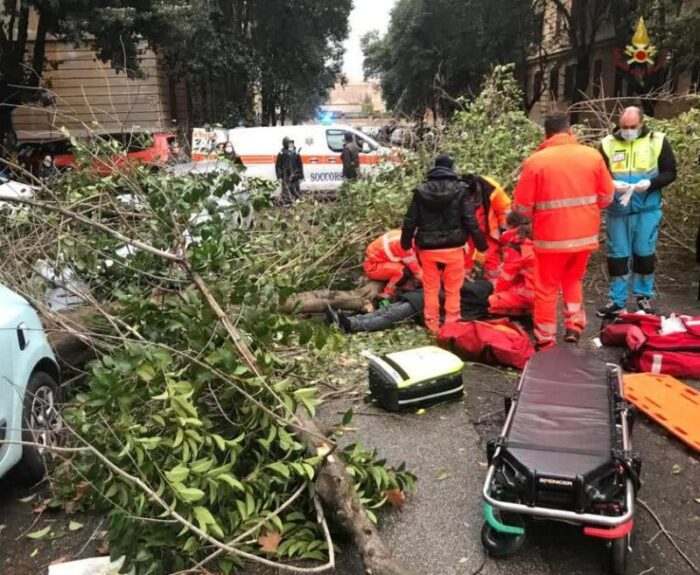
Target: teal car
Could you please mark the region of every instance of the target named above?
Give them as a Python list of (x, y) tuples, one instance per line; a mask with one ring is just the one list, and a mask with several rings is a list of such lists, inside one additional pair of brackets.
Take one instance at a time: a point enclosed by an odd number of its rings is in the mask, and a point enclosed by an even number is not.
[(0, 478), (15, 467), (19, 477), (27, 481), (38, 481), (45, 475), (48, 447), (54, 445), (63, 425), (58, 408), (60, 400), (59, 367), (49, 344), (38, 314), (24, 298), (0, 284)]

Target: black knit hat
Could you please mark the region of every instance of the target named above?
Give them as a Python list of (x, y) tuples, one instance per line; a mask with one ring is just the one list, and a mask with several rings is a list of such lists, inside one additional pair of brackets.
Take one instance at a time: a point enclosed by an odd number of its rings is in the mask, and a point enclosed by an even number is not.
[(435, 163), (435, 167), (442, 167), (452, 169), (454, 166), (454, 160), (447, 154), (441, 154), (436, 158)]

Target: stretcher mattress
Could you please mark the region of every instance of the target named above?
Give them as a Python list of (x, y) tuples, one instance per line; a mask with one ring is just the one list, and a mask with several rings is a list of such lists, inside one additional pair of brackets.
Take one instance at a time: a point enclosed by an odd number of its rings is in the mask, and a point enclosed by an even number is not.
[(569, 348), (557, 348), (534, 355), (523, 374), (523, 382), (505, 444), (509, 459), (516, 461), (520, 467), (536, 475), (575, 479), (579, 477), (585, 480), (611, 466), (614, 438), (614, 420), (612, 391), (608, 367), (595, 355)]

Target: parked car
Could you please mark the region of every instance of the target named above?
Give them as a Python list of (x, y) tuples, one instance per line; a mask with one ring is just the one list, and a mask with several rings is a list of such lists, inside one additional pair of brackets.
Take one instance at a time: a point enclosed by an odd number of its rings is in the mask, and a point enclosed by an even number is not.
[[(28, 481), (37, 481), (42, 478), (46, 470), (47, 446), (54, 445), (63, 426), (58, 407), (60, 403), (59, 368), (37, 313), (23, 297), (0, 284), (0, 478), (15, 467), (22, 478)], [(17, 442), (28, 442), (36, 445), (23, 445)]]
[[(170, 144), (178, 138), (174, 133), (166, 132), (126, 132), (105, 134), (96, 136), (106, 142), (117, 141), (122, 148), (126, 150), (126, 157), (114, 155), (108, 158), (95, 158), (92, 163), (92, 168), (99, 176), (109, 176), (114, 170), (130, 164), (136, 165), (163, 166), (168, 160), (170, 153)], [(76, 162), (71, 142), (67, 139), (58, 139), (54, 140), (25, 142), (19, 145), (18, 157), (20, 164), (32, 174), (36, 175), (43, 160), (47, 156), (51, 156), (55, 167), (60, 172), (76, 168)]]

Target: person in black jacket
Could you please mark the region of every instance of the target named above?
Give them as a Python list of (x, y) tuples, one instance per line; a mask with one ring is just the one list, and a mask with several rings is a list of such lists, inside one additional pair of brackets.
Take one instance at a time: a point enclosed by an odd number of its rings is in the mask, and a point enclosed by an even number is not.
[[(395, 302), (370, 313), (348, 316), (339, 311), (334, 310), (330, 305), (326, 306), (326, 323), (330, 325), (336, 325), (345, 333), (373, 332), (388, 329), (402, 322), (413, 319), (421, 321), (424, 309), (424, 292), (421, 287), (401, 293), (397, 298)], [(490, 282), (483, 280), (470, 281), (466, 280), (460, 291), (461, 319), (466, 320), (481, 319), (489, 315), (489, 297), (492, 293), (493, 287)], [(444, 294), (440, 293), (441, 300)]]
[(281, 185), (281, 193), (280, 200), (283, 205), (288, 205), (292, 203), (301, 196), (300, 183), (304, 178), (303, 163), (301, 157), (295, 148), (293, 140), (287, 137), (283, 139), (283, 147), (277, 156), (275, 168), (276, 172), (276, 176)]
[(359, 176), (360, 172), (360, 148), (354, 140), (352, 132), (345, 132), (343, 149), (341, 156), (343, 167), (342, 175), (345, 180), (352, 181), (356, 180)]
[(465, 245), (471, 236), (479, 252), (488, 248), (485, 236), (478, 225), (473, 204), (470, 200), (467, 186), (459, 180), (453, 169), (454, 161), (447, 155), (440, 155), (435, 162), (435, 167), (428, 171), (426, 182), (417, 187), (403, 223), (401, 243), (404, 249), (409, 249), (415, 240), (422, 266), (425, 302), (424, 311), (424, 324), (431, 331), (436, 334), (440, 326), (440, 305), (439, 294), (442, 283), (445, 295), (445, 323), (460, 321), (460, 292), (465, 276)]

